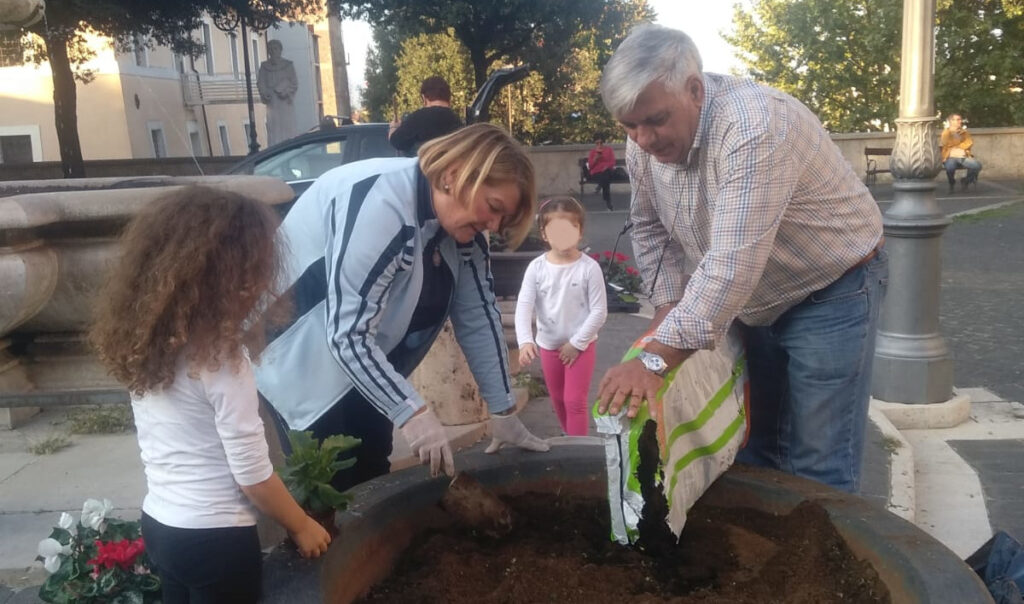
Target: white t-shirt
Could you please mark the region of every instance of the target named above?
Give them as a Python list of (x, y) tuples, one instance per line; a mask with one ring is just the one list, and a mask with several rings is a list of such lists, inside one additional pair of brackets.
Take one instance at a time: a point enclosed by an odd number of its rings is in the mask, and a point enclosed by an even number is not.
[(258, 402), (252, 368), (247, 360), (238, 365), (226, 362), (218, 372), (201, 371), (196, 380), (187, 375), (187, 364), (182, 357), (178, 363), (176, 379), (169, 387), (134, 398), (132, 404), (148, 489), (142, 508), (145, 513), (164, 525), (181, 528), (211, 528), (256, 525), (257, 512), (239, 487), (257, 484), (269, 478), (273, 472), (262, 422), (258, 414)]
[[(518, 343), (520, 347), (527, 343), (535, 343), (542, 348), (554, 350), (569, 342), (576, 348), (582, 351), (595, 339), (607, 316), (607, 306), (605, 286), (600, 264), (584, 253), (574, 262), (567, 264), (554, 264), (547, 260), (547, 254), (542, 254), (528, 265), (517, 300), (515, 323)], [(537, 334), (535, 340), (532, 331), (535, 313), (537, 326)]]

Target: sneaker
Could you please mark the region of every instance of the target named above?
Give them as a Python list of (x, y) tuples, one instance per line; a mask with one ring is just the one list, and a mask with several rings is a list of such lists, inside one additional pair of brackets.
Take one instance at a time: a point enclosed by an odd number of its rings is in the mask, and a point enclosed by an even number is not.
[(614, 211), (614, 209), (612, 204), (610, 201), (606, 201), (606, 205), (608, 210), (610, 211)]
[(596, 185), (595, 188), (594, 193), (596, 194), (601, 192), (601, 187), (600, 185)]

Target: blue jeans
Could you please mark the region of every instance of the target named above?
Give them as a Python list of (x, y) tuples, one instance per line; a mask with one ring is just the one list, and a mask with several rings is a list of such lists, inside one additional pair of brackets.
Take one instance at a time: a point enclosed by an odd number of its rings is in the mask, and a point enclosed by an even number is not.
[(814, 293), (787, 311), (770, 326), (743, 326), (747, 352), (750, 387), (750, 433), (747, 445), (737, 456), (738, 462), (774, 468), (821, 482), (844, 491), (855, 492), (859, 489), (860, 475), (879, 308), (887, 287), (888, 273), (888, 256), (883, 248), (874, 258), (862, 266), (852, 269), (827, 287)]
[(948, 181), (951, 185), (955, 184), (955, 172), (958, 167), (962, 165), (967, 169), (966, 183), (975, 183), (982, 168), (981, 162), (974, 158), (953, 158), (951, 157), (943, 162), (947, 175)]

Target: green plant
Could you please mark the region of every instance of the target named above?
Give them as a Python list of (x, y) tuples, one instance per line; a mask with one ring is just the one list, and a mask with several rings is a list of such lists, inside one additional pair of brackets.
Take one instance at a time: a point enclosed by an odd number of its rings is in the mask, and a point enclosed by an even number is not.
[(120, 433), (134, 430), (134, 421), (131, 406), (126, 404), (83, 407), (71, 410), (67, 416), (71, 433), (76, 434), (105, 434)]
[(530, 399), (538, 398), (549, 394), (543, 381), (538, 379), (525, 371), (522, 371), (513, 377), (513, 384), (515, 387), (526, 388)]
[(624, 254), (607, 250), (600, 254), (594, 253), (590, 255), (600, 264), (606, 283), (613, 284), (621, 288), (627, 293), (634, 293), (642, 291), (642, 280), (637, 269), (626, 264), (629, 258)]
[(287, 456), (284, 466), (278, 470), (283, 481), (300, 506), (313, 515), (321, 515), (332, 511), (345, 509), (351, 500), (351, 496), (336, 490), (331, 484), (331, 480), (338, 471), (352, 466), (356, 462), (354, 457), (343, 460), (338, 459), (339, 454), (354, 448), (361, 443), (360, 439), (344, 435), (337, 435), (329, 437), (320, 442), (313, 436), (312, 432), (291, 430), (287, 435), (293, 452)]
[(46, 602), (61, 604), (82, 603), (125, 603), (140, 604), (160, 601), (160, 578), (152, 571), (138, 521), (128, 521), (108, 516), (114, 507), (109, 500), (88, 499), (84, 504), (80, 520), (76, 522), (70, 514), (64, 512), (48, 537), (38, 544), (38, 558), (49, 575), (39, 590), (39, 598)]
[(28, 447), (28, 451), (35, 455), (49, 455), (61, 450), (71, 445), (71, 442), (67, 435), (61, 434), (54, 434), (37, 441), (31, 442)]

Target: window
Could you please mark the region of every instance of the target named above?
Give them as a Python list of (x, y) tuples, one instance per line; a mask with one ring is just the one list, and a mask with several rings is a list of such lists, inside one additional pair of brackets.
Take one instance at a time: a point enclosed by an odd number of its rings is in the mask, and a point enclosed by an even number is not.
[(180, 53), (174, 52), (172, 60), (173, 66), (176, 72), (180, 74), (185, 74), (185, 67), (184, 58)]
[(236, 79), (239, 77), (239, 53), (237, 36), (234, 32), (228, 33), (228, 40), (231, 56), (232, 72)]
[(315, 142), (293, 148), (268, 158), (254, 167), (253, 174), (277, 177), (287, 182), (315, 179), (327, 171), (342, 164), (346, 139)]
[(12, 164), (31, 163), (33, 160), (32, 136), (28, 134), (22, 135), (0, 135), (0, 164)]
[(189, 138), (190, 152), (194, 157), (203, 156), (203, 152), (202, 137), (201, 139), (198, 123), (194, 121), (188, 121), (186, 125)]
[(0, 31), (0, 67), (21, 66), (24, 62), (25, 47), (23, 43), (21, 32), (17, 29), (9, 31)]
[(258, 72), (261, 62), (259, 50), (259, 37), (253, 37), (251, 41), (252, 52), (251, 57), (251, 62), (253, 73)]
[(204, 55), (206, 70), (207, 74), (214, 74), (214, 63), (211, 28), (210, 23), (202, 23), (202, 33), (204, 48)]
[(250, 130), (250, 126), (248, 121), (244, 121), (242, 124), (243, 137), (244, 143), (248, 148), (252, 140), (252, 134)]
[(135, 64), (140, 67), (148, 67), (148, 55), (147, 42), (145, 37), (139, 34), (135, 34), (133, 37), (134, 54)]
[(218, 129), (222, 150), (222, 154), (225, 156), (230, 156), (231, 154), (230, 142), (227, 127), (224, 123), (218, 123)]
[(162, 126), (150, 126), (149, 129), (152, 147), (153, 157), (158, 158), (162, 158), (167, 157), (166, 143)]

